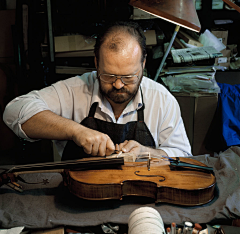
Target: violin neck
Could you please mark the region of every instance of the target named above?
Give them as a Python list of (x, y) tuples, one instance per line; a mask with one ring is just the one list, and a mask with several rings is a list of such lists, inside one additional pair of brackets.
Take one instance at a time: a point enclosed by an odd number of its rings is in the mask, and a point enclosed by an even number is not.
[(38, 173), (63, 173), (64, 169), (54, 169), (50, 170), (40, 170), (26, 171), (22, 171), (12, 173), (16, 176), (16, 177), (23, 174), (27, 174)]
[(88, 159), (75, 160), (71, 160), (56, 162), (52, 162), (42, 163), (32, 164), (22, 165), (16, 166), (7, 171), (9, 172), (7, 173), (18, 173), (16, 172), (23, 174), (37, 172), (41, 171), (44, 172), (50, 172), (55, 170), (55, 172), (60, 172), (64, 169), (81, 170), (85, 170), (95, 168), (116, 167), (124, 164), (124, 160), (121, 158), (115, 158), (111, 159), (103, 158), (90, 158)]

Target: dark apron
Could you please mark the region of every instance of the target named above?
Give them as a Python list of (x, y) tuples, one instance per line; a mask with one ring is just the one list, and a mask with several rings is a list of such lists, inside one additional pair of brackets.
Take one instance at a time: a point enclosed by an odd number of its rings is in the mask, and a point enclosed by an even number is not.
[[(118, 144), (122, 143), (126, 140), (134, 140), (141, 144), (141, 145), (155, 147), (155, 143), (151, 133), (146, 125), (144, 121), (144, 112), (143, 114), (144, 106), (144, 102), (142, 107), (137, 111), (138, 116), (138, 120), (136, 121), (129, 122), (125, 124), (118, 124), (101, 120), (94, 117), (98, 103), (96, 102), (92, 104), (89, 112), (88, 117), (84, 118), (81, 123), (84, 126), (89, 128), (106, 134), (110, 137), (114, 144)], [(74, 141), (68, 141), (63, 151), (62, 160), (66, 160), (79, 159), (87, 157), (94, 157), (91, 155), (89, 155), (84, 152), (83, 147), (79, 147)]]

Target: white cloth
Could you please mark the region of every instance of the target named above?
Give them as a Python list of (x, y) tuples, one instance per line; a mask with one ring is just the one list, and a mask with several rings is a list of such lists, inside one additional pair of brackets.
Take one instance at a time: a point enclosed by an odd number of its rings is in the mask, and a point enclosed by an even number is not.
[[(105, 97), (104, 99), (99, 91), (99, 83), (96, 77), (96, 71), (88, 73), (58, 82), (50, 86), (38, 91), (33, 91), (25, 95), (13, 99), (6, 107), (3, 118), (5, 123), (14, 131), (16, 135), (29, 141), (36, 141), (29, 138), (22, 129), (21, 125), (34, 115), (45, 110), (49, 110), (61, 116), (75, 121), (79, 123), (88, 115), (92, 103), (99, 102), (95, 115), (96, 118), (106, 121), (120, 124), (124, 124), (128, 122), (137, 120), (137, 111), (142, 105), (141, 91), (139, 90), (134, 98), (128, 104), (117, 121), (114, 116), (111, 106)], [(157, 149), (162, 149), (171, 157), (191, 156), (191, 149), (182, 120), (179, 106), (176, 100), (167, 90), (164, 86), (146, 77), (143, 77), (141, 85), (143, 96), (143, 100), (145, 104), (144, 115), (144, 120), (154, 139)], [(55, 141), (56, 147), (61, 157), (66, 141)]]

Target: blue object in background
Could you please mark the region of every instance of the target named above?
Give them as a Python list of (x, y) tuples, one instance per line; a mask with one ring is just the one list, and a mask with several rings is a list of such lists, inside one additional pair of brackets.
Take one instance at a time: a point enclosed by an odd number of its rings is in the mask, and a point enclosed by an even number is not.
[(233, 85), (222, 83), (218, 83), (219, 87), (220, 87), (221, 91), (218, 96), (218, 105), (215, 116), (212, 123), (211, 129), (208, 135), (206, 143), (206, 149), (216, 152), (224, 151), (231, 146), (240, 145), (240, 84)]
[(240, 85), (218, 84), (221, 90), (221, 91), (220, 95), (219, 95), (222, 107), (222, 133), (228, 147), (234, 145), (240, 145)]

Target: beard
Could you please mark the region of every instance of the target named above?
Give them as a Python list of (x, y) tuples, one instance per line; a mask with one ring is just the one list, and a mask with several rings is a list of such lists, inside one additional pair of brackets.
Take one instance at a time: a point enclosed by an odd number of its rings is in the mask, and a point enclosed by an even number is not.
[(117, 104), (121, 104), (127, 102), (128, 102), (135, 96), (137, 92), (139, 87), (142, 80), (143, 75), (142, 74), (138, 82), (138, 83), (132, 85), (135, 85), (134, 89), (131, 91), (124, 86), (128, 86), (126, 85), (124, 85), (121, 89), (117, 89), (113, 86), (112, 85), (111, 89), (106, 89), (102, 84), (101, 80), (99, 78), (99, 81), (100, 91), (102, 95), (108, 98), (112, 101)]

